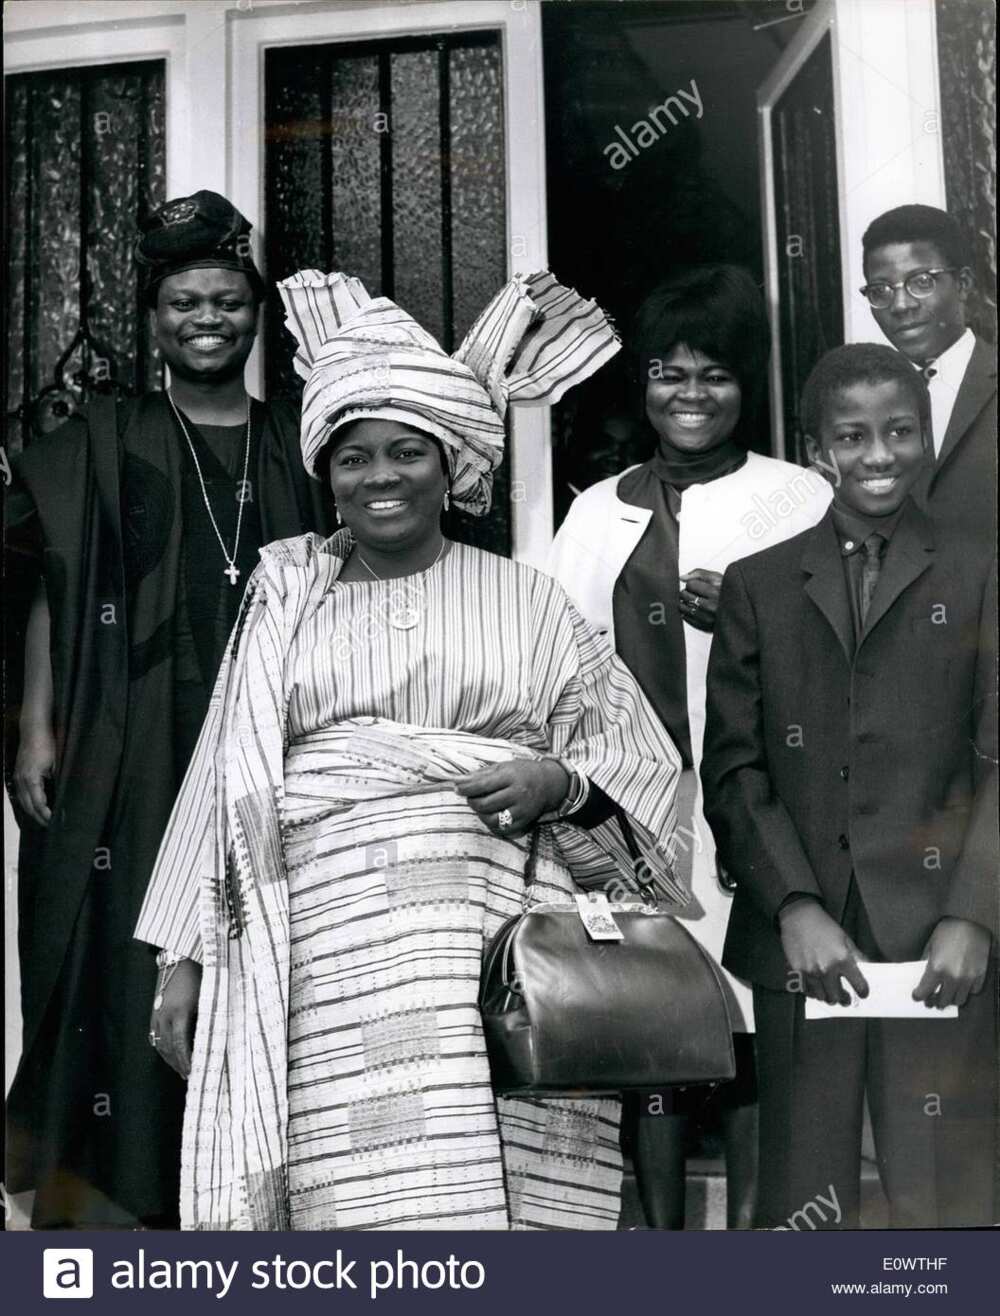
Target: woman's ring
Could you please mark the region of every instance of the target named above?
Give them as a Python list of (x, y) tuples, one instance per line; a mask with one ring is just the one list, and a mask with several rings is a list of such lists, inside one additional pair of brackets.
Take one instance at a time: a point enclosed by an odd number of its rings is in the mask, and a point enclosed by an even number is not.
[(694, 596), (691, 606), (696, 609), (700, 606), (700, 600), (699, 596)]
[(498, 813), (497, 820), (498, 827), (501, 831), (509, 829), (513, 824), (513, 816), (510, 810), (505, 808)]

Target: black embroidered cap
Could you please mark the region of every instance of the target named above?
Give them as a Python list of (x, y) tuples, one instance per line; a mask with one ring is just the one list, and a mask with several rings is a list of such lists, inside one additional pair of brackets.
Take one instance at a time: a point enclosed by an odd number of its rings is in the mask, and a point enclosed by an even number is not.
[(246, 274), (257, 298), (262, 298), (265, 290), (263, 280), (254, 262), (250, 237), (252, 225), (225, 197), (208, 190), (201, 190), (187, 197), (173, 199), (151, 212), (141, 224), (134, 248), (135, 259), (144, 272), (144, 287), (148, 297), (165, 277), (195, 268), (219, 268), (236, 270)]

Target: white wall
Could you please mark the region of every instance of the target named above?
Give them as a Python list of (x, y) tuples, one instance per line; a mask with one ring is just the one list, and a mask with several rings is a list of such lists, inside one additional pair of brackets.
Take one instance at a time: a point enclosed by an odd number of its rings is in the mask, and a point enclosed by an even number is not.
[(17, 845), (18, 831), (7, 793), (3, 793), (4, 871), (4, 932), (5, 1068), (6, 1088), (9, 1090), (20, 1054), (20, 980), (16, 939), (17, 929), (16, 888)]
[(859, 289), (864, 281), (861, 259), (861, 237), (868, 224), (881, 213), (901, 204), (921, 203), (945, 208), (946, 202), (940, 112), (934, 0), (837, 0), (835, 40), (839, 152), (843, 183), (841, 246), (845, 287), (844, 318), (846, 342), (882, 340)]

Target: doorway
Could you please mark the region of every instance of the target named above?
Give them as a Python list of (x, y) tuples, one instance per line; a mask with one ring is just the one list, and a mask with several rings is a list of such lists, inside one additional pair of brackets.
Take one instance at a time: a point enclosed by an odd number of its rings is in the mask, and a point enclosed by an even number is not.
[[(813, 6), (697, 0), (649, 0), (643, 3), (543, 4), (549, 249), (555, 274), (608, 309), (624, 336), (644, 295), (672, 272), (694, 263), (727, 262), (746, 266), (763, 290), (764, 280), (757, 94)], [(651, 439), (641, 419), (625, 352), (553, 411), (554, 513), (557, 526), (577, 491), (650, 455)], [(766, 403), (746, 428), (750, 447), (767, 455), (772, 451)], [(829, 334), (838, 342), (839, 324)]]

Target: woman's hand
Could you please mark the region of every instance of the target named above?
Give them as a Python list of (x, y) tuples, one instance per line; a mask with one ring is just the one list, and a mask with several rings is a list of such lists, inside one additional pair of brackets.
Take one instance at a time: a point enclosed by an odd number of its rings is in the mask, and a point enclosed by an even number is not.
[(56, 759), (56, 748), (55, 737), (50, 729), (39, 727), (28, 732), (22, 731), (20, 743), (15, 763), (13, 777), (18, 802), (30, 818), (40, 826), (46, 827), (51, 819), (51, 810), (48, 804), (46, 786), (54, 774)]
[[(493, 834), (507, 839), (524, 835), (542, 814), (558, 808), (563, 803), (570, 786), (569, 773), (554, 759), (513, 759), (472, 773), (456, 780), (455, 787)], [(512, 820), (507, 827), (501, 827), (498, 819), (503, 810), (508, 810)]]
[(202, 973), (201, 965), (191, 960), (181, 960), (173, 970), (158, 1000), (158, 1008), (154, 1005), (150, 1021), (150, 1039), (161, 1058), (184, 1079), (188, 1078), (191, 1066), (191, 1057)]
[(698, 568), (680, 577), (681, 589), (679, 605), (682, 619), (695, 628), (711, 634), (713, 630), (723, 576), (717, 572)]

